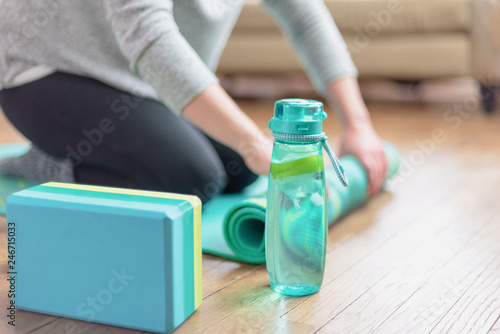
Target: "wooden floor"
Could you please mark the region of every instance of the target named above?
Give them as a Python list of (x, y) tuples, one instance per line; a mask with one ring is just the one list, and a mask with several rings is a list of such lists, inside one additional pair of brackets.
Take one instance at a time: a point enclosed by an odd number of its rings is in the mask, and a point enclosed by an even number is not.
[[(384, 138), (398, 145), (404, 157), (401, 173), (381, 194), (330, 228), (326, 273), (322, 289), (315, 295), (302, 298), (283, 297), (270, 290), (265, 267), (234, 262), (207, 255), (203, 256), (203, 304), (175, 333), (428, 333), (500, 333), (500, 113), (486, 117), (476, 107), (471, 96), (455, 103), (438, 105), (390, 104), (379, 103), (370, 105), (376, 127)], [(139, 333), (131, 330), (20, 311), (17, 315), (17, 333), (47, 334), (52, 333)], [(241, 105), (264, 129), (272, 113), (272, 101), (242, 101)], [(5, 219), (1, 218), (0, 305), (4, 314), (7, 302)], [(19, 140), (2, 118), (0, 122), (0, 143)], [(326, 123), (327, 133), (335, 144), (337, 126), (331, 116)], [(13, 333), (2, 314), (0, 320), (0, 333)], [(433, 140), (433, 132), (442, 134)]]

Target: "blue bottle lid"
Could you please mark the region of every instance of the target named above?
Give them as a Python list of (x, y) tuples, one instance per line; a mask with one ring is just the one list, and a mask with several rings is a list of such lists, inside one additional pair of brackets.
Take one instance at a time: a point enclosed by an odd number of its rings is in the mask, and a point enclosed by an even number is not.
[(320, 101), (301, 99), (283, 99), (275, 102), (275, 111), (274, 116), (269, 122), (269, 128), (274, 132), (283, 134), (302, 135), (307, 135), (322, 134), (322, 120), (327, 118), (327, 114), (323, 110), (323, 105)]

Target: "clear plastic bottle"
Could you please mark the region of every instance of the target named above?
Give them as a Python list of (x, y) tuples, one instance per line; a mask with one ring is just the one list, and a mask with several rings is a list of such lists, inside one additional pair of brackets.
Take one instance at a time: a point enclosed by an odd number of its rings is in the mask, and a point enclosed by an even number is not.
[(324, 274), (327, 240), (326, 199), (324, 165), (322, 151), (325, 136), (322, 130), (322, 120), (326, 117), (321, 102), (297, 99), (278, 100), (275, 105), (275, 114), (269, 125), (275, 138), (269, 180), (266, 216), (266, 225), (265, 236), (267, 269), (271, 287), (277, 292), (285, 295), (300, 296), (316, 293), (320, 289)]

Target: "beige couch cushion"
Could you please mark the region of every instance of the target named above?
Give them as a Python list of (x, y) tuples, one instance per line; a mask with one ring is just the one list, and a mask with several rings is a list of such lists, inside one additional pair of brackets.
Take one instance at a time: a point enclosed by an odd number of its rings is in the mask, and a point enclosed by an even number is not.
[[(381, 33), (413, 33), (470, 31), (470, 1), (464, 0), (324, 0), (341, 32), (354, 33), (356, 28), (363, 30), (372, 29), (378, 24)], [(271, 17), (254, 1), (247, 3), (234, 29), (234, 33), (245, 33), (245, 31), (268, 33), (272, 31), (278, 33), (278, 28)]]
[[(364, 77), (372, 77), (393, 79), (410, 80), (425, 79), (468, 75), (471, 71), (470, 64), (470, 45), (468, 37), (464, 34), (444, 34), (427, 35), (422, 34), (402, 35), (386, 35), (376, 39), (364, 50), (358, 54), (351, 54), (360, 74)], [(353, 35), (346, 35), (345, 40), (349, 45), (352, 41)]]
[[(408, 80), (467, 75), (470, 71), (470, 44), (464, 34), (442, 34), (430, 35), (414, 34), (405, 36), (393, 35), (382, 36), (372, 41), (368, 47), (358, 54), (353, 54), (353, 59), (363, 77), (379, 77)], [(274, 34), (254, 35), (247, 34), (232, 36), (221, 58), (218, 71), (228, 75), (236, 74), (257, 75), (276, 75), (298, 73), (302, 72), (299, 62), (289, 43), (279, 35)], [(353, 35), (348, 35), (344, 37), (348, 45), (352, 43)]]

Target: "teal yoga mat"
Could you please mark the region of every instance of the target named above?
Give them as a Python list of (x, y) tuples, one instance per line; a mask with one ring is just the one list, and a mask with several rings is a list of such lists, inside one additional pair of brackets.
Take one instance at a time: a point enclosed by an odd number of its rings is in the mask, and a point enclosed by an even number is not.
[[(3, 176), (0, 175), (0, 215), (5, 215), (6, 211), (5, 202), (7, 197), (11, 194), (15, 192), (40, 184), (40, 182), (22, 179)], [(27, 152), (29, 148), (29, 143), (12, 143), (10, 144), (5, 144), (0, 146), (0, 160), (5, 158), (19, 156)]]
[(207, 253), (240, 261), (256, 264), (265, 263), (264, 229), (266, 200), (265, 196), (267, 189), (267, 177), (261, 176), (253, 184), (249, 186), (241, 193), (220, 195), (204, 205), (202, 216), (202, 250)]
[[(261, 177), (241, 194), (229, 195), (220, 195), (205, 205), (202, 218), (202, 247), (204, 252), (240, 261), (256, 264), (265, 263), (264, 233), (267, 182), (267, 178)], [(339, 158), (349, 179), (349, 187), (345, 187), (341, 184), (332, 168), (327, 168), (325, 172), (326, 180), (329, 186), (329, 196), (327, 202), (329, 224), (333, 223), (343, 216), (368, 200), (368, 178), (364, 168), (357, 158), (350, 156)], [(399, 168), (400, 158), (399, 152), (394, 145), (386, 142), (385, 149), (388, 166), (387, 178), (394, 176)]]
[[(267, 182), (267, 177), (261, 177), (255, 182), (246, 188), (242, 193), (221, 195), (204, 205), (202, 216), (202, 247), (204, 252), (210, 254), (248, 263), (259, 264), (265, 263), (264, 235)], [(326, 180), (330, 188), (327, 204), (328, 208), (328, 220), (331, 225), (341, 217), (368, 200), (367, 188), (368, 184), (368, 179), (365, 171), (358, 159), (352, 156), (345, 156), (340, 159), (349, 179), (350, 184), (347, 188), (342, 186), (333, 169), (326, 169)], [(39, 184), (39, 182), (0, 176), (0, 214), (5, 214), (5, 199), (12, 193)], [(400, 157), (399, 152), (393, 144), (386, 143), (385, 149), (388, 166), (387, 179), (395, 175), (399, 167)], [(29, 144), (9, 144), (0, 146), (0, 159), (23, 154), (28, 150)]]

